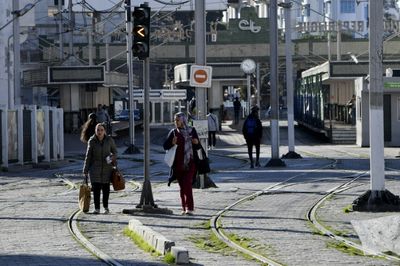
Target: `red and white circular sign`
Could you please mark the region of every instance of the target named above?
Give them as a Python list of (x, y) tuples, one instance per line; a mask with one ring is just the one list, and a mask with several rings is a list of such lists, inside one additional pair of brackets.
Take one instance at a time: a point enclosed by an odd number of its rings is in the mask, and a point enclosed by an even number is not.
[(206, 66), (192, 65), (191, 67), (190, 82), (190, 86), (197, 87), (211, 87), (211, 81), (212, 69), (210, 66)]

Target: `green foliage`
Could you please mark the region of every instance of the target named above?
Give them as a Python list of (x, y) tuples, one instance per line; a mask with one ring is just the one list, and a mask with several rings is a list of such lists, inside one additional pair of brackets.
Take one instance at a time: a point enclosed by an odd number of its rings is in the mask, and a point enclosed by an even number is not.
[(355, 248), (351, 247), (347, 245), (343, 242), (335, 241), (328, 241), (327, 243), (327, 247), (332, 248), (334, 248), (347, 254), (359, 256), (364, 256), (364, 254), (362, 251)]
[(353, 209), (351, 204), (348, 205), (343, 208), (344, 213), (348, 213), (353, 212)]
[(174, 264), (176, 260), (176, 258), (171, 254), (173, 253), (168, 252), (164, 257), (164, 262), (168, 264)]
[(144, 241), (142, 237), (141, 237), (137, 234), (129, 229), (130, 228), (125, 228), (123, 232), (126, 236), (130, 237), (133, 242), (140, 248), (144, 251), (151, 254), (153, 256), (161, 256), (161, 254), (157, 251), (145, 241)]

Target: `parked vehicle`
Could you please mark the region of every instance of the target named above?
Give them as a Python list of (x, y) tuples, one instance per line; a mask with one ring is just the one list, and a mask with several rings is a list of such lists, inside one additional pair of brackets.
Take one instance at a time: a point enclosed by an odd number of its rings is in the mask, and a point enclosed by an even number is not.
[[(125, 109), (123, 110), (122, 110), (118, 113), (115, 115), (114, 119), (118, 121), (129, 121), (129, 110)], [(134, 112), (134, 121), (138, 121), (141, 120), (140, 110), (139, 109), (135, 109)]]

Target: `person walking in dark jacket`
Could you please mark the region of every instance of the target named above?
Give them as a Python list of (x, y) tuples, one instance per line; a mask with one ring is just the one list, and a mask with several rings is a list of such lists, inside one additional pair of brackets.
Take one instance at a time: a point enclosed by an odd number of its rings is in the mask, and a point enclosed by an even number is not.
[(93, 136), (95, 133), (95, 128), (97, 124), (96, 114), (94, 113), (90, 113), (88, 119), (82, 127), (81, 135), (80, 139), (82, 142), (87, 143), (91, 136)]
[(117, 149), (114, 141), (110, 136), (106, 135), (106, 125), (103, 123), (97, 123), (95, 130), (95, 134), (89, 139), (85, 158), (84, 162), (83, 173), (86, 179), (90, 178), (93, 192), (95, 209), (93, 213), (98, 215), (100, 212), (100, 195), (102, 190), (103, 196), (103, 205), (105, 214), (109, 213), (108, 203), (110, 191), (110, 184), (113, 167), (111, 163), (116, 161)]
[(233, 103), (234, 109), (234, 124), (237, 125), (239, 123), (241, 107), (241, 104), (238, 97), (236, 97)]
[(209, 149), (214, 149), (216, 145), (216, 132), (217, 132), (219, 128), (219, 123), (218, 118), (215, 114), (214, 115), (210, 109), (209, 112), (206, 117), (207, 117), (208, 125), (208, 143)]
[(194, 154), (201, 148), (197, 132), (194, 128), (187, 125), (187, 118), (183, 112), (175, 114), (175, 128), (170, 131), (163, 145), (164, 149), (168, 150), (177, 144), (174, 162), (171, 168), (170, 174), (169, 185), (171, 181), (177, 179), (180, 187), (180, 193), (182, 209), (182, 214), (193, 215), (194, 204), (192, 188), (192, 184), (197, 172), (194, 158)]
[(258, 112), (259, 108), (256, 106), (251, 107), (251, 112), (246, 119), (243, 125), (242, 132), (246, 142), (248, 150), (248, 154), (250, 161), (250, 168), (254, 168), (252, 149), (255, 145), (256, 153), (256, 167), (260, 167), (259, 158), (260, 150), (260, 146), (262, 135), (262, 124), (258, 116)]

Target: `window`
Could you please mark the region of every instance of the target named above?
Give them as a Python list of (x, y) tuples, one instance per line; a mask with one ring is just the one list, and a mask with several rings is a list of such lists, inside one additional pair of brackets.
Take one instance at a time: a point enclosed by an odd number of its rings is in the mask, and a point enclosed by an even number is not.
[(355, 13), (355, 0), (340, 0), (340, 12), (343, 13)]

